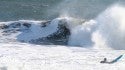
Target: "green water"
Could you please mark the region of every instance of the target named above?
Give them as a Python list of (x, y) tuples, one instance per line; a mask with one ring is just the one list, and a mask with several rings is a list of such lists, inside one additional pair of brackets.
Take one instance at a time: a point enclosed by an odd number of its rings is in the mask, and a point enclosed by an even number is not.
[(121, 1), (119, 0), (0, 0), (0, 21), (5, 21), (20, 20), (24, 20), (22, 19), (29, 20), (41, 20), (41, 19), (43, 20), (56, 18), (56, 17), (60, 16), (61, 13), (65, 14), (65, 13), (70, 15), (71, 16), (76, 17), (87, 18), (91, 18), (89, 17), (93, 18), (96, 17), (99, 13), (103, 11), (109, 6), (114, 3), (118, 1)]
[(62, 0), (47, 0), (49, 1), (45, 0), (0, 0), (0, 18), (1, 22), (3, 19), (4, 21), (9, 20), (15, 20), (26, 19), (30, 19), (28, 20), (33, 19), (37, 20), (44, 19), (49, 19), (53, 17), (48, 17), (46, 13), (46, 11), (54, 6), (60, 2)]

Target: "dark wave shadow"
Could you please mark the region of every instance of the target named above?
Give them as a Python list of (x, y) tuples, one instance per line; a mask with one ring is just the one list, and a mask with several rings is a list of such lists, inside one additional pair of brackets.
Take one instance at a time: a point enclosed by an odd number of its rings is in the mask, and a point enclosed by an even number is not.
[[(46, 28), (47, 26), (51, 24), (51, 21), (48, 21), (40, 22), (38, 26), (38, 24), (35, 24), (31, 22), (21, 22), (17, 21), (15, 22), (11, 22), (8, 24), (2, 24), (0, 25), (0, 29), (4, 30), (3, 31), (2, 33), (7, 36), (8, 36), (8, 37), (13, 35), (13, 34), (17, 35), (16, 38), (18, 39), (16, 39), (18, 42), (27, 43), (39, 45), (68, 45), (68, 40), (70, 35), (70, 31), (66, 26), (65, 24), (67, 23), (65, 22), (60, 21), (57, 27), (57, 30), (51, 34), (47, 35), (44, 37), (42, 37), (42, 35), (37, 38), (30, 38), (30, 40), (26, 40), (26, 38), (27, 36), (25, 37), (25, 35), (30, 35), (31, 33), (32, 35), (32, 26), (36, 26), (36, 28), (38, 27), (42, 29)], [(24, 36), (24, 39), (23, 37)]]

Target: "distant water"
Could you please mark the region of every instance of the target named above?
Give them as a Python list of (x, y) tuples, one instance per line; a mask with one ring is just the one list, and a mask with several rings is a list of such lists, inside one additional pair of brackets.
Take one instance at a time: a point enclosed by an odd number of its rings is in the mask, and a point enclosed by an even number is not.
[(32, 20), (30, 19), (36, 20), (53, 19), (60, 16), (68, 14), (66, 15), (68, 15), (79, 18), (84, 18), (88, 19), (96, 17), (99, 13), (103, 11), (110, 5), (117, 2), (123, 2), (124, 0), (123, 1), (119, 0), (0, 0), (0, 21), (4, 21), (19, 20), (25, 19), (26, 20)]
[(48, 15), (46, 13), (47, 10), (53, 7), (58, 4), (61, 0), (0, 0), (0, 20), (3, 21), (17, 20), (24, 19), (34, 19), (38, 20), (43, 19), (48, 19), (52, 18), (52, 16), (48, 17)]

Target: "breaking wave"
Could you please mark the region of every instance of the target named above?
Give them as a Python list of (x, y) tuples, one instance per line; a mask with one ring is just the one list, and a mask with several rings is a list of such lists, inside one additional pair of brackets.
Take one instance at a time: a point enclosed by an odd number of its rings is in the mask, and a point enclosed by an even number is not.
[(6, 22), (0, 22), (0, 32), (1, 40), (0, 42), (15, 42), (15, 41), (27, 43), (38, 44), (45, 44), (50, 45), (52, 44), (57, 45), (61, 45), (78, 46), (88, 48), (105, 49), (105, 48), (118, 49), (125, 49), (124, 44), (125, 46), (125, 10), (124, 6), (118, 5), (119, 4), (115, 5), (114, 5), (106, 9), (105, 11), (100, 14), (95, 18), (91, 20), (79, 19), (68, 16), (62, 16), (58, 18), (56, 18), (52, 20), (41, 21), (27, 20), (12, 21)]
[(105, 10), (105, 11), (100, 14), (94, 19), (86, 22), (82, 24), (75, 27), (71, 32), (71, 34), (69, 44), (72, 45), (78, 45), (86, 47), (92, 47), (98, 49), (108, 49), (106, 48), (115, 49), (125, 49), (124, 44), (125, 46), (125, 13), (124, 15), (125, 11), (125, 10), (124, 6), (118, 4), (114, 4), (116, 5), (113, 5)]

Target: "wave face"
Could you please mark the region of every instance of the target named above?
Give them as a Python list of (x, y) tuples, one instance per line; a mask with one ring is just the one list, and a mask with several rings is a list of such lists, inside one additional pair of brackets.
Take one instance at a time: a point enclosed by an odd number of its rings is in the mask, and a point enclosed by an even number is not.
[(62, 19), (56, 18), (58, 19), (55, 19), (51, 21), (37, 21), (25, 20), (15, 21), (5, 22), (1, 22), (0, 28), (1, 30), (1, 42), (14, 42), (12, 41), (19, 42), (17, 41), (26, 43), (39, 44), (56, 44), (54, 45), (58, 44), (59, 45), (64, 44), (62, 45), (67, 44), (68, 38), (70, 34), (70, 32), (68, 28), (66, 26), (66, 22), (61, 20)]

